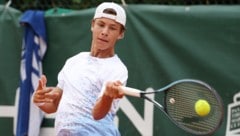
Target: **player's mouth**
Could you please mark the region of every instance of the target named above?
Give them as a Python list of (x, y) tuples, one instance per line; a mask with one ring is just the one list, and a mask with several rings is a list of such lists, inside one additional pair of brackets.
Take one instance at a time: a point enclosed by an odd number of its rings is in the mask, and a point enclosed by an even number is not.
[(98, 41), (106, 43), (108, 42), (108, 40), (100, 38), (98, 38)]

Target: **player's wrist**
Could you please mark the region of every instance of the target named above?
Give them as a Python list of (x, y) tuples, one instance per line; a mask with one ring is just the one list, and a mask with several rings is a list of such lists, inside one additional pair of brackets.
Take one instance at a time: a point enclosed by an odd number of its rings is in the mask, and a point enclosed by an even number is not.
[(113, 98), (108, 95), (104, 93), (102, 97), (104, 98), (102, 99), (109, 101), (113, 101)]

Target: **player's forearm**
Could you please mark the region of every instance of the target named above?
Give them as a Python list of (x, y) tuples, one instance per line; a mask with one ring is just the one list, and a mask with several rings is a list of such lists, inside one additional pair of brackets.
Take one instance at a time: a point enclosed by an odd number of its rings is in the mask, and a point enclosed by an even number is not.
[(108, 96), (103, 95), (100, 99), (99, 97), (99, 100), (98, 100), (93, 108), (92, 113), (92, 115), (95, 120), (99, 120), (105, 117), (107, 113), (108, 113), (110, 109), (112, 104), (113, 98), (112, 98)]

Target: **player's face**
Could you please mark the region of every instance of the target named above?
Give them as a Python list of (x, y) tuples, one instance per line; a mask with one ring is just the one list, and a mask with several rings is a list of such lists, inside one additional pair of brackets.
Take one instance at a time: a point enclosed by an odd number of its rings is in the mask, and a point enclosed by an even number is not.
[(123, 36), (123, 31), (121, 31), (122, 27), (120, 24), (111, 19), (103, 18), (99, 18), (94, 20), (93, 19), (91, 29), (92, 33), (93, 43), (92, 43), (94, 48), (98, 50), (113, 50), (114, 47), (117, 40), (121, 39)]

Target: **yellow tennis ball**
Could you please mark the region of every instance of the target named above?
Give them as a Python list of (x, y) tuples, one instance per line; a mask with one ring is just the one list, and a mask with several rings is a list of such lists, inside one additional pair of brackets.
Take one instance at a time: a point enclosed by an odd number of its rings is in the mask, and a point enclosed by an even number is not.
[(211, 109), (210, 105), (209, 104), (206, 100), (200, 99), (197, 101), (196, 100), (195, 107), (195, 111), (198, 115), (203, 117), (209, 114), (209, 113)]

